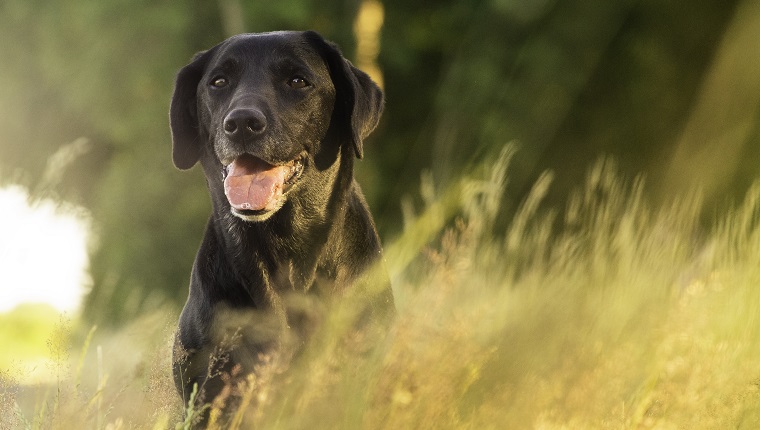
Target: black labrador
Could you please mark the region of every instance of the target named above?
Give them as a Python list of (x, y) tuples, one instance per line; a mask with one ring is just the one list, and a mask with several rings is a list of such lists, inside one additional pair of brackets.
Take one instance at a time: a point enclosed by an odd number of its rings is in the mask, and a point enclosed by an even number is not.
[[(234, 376), (253, 372), (264, 357), (281, 352), (287, 344), (301, 346), (320, 319), (318, 310), (364, 284), (361, 276), (381, 260), (381, 246), (372, 217), (352, 171), (355, 158), (363, 158), (363, 140), (377, 125), (384, 103), (382, 92), (370, 78), (344, 58), (337, 47), (314, 32), (277, 32), (237, 35), (198, 55), (177, 74), (170, 112), (174, 165), (185, 170), (200, 162), (207, 180), (213, 211), (192, 269), (189, 295), (181, 315), (176, 339), (173, 370), (176, 385), (186, 402), (195, 389), (196, 403), (213, 401)], [(366, 288), (367, 319), (385, 319), (394, 312), (393, 296), (386, 278), (382, 288)]]

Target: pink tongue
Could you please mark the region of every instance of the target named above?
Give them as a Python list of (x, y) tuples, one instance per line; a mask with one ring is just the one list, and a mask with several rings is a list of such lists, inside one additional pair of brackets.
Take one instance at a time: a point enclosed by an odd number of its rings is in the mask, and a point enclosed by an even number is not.
[(273, 210), (277, 208), (277, 203), (282, 194), (284, 183), (291, 169), (287, 166), (273, 166), (251, 155), (243, 155), (231, 163), (228, 167), (228, 172), (224, 182), (225, 193), (230, 204), (234, 208), (240, 210)]

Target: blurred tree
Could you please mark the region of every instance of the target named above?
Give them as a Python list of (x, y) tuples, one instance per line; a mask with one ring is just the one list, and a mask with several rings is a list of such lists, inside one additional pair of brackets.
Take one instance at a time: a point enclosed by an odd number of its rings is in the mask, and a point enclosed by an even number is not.
[(562, 0), (526, 2), (507, 0), (468, 0), (425, 2), (386, 1), (387, 17), (381, 58), (387, 80), (388, 111), (383, 135), (377, 138), (383, 145), (382, 172), (398, 179), (394, 185), (378, 190), (378, 200), (385, 203), (383, 213), (394, 217), (398, 211), (393, 198), (417, 182), (420, 166), (431, 169), (441, 185), (512, 139), (520, 143), (518, 158), (509, 173), (510, 185), (506, 207), (512, 209), (544, 169), (553, 169), (558, 175), (549, 201), (553, 204), (583, 180), (586, 169), (600, 153), (617, 155), (626, 174), (661, 172), (663, 155), (669, 153), (688, 113), (716, 44), (733, 12), (735, 1), (722, 2), (707, 0), (688, 3), (648, 1)]
[[(747, 144), (758, 140), (758, 117), (760, 109), (760, 58), (756, 55), (748, 55), (747, 48), (756, 45), (760, 37), (760, 3), (753, 0), (743, 0), (730, 26), (726, 31), (717, 54), (704, 81), (700, 95), (695, 101), (694, 108), (678, 140), (671, 163), (667, 166), (665, 186), (660, 192), (682, 191), (699, 185), (708, 200), (714, 200), (717, 194), (733, 189), (743, 193), (747, 186), (732, 186), (731, 182), (755, 180), (760, 152), (755, 145)], [(755, 174), (736, 176), (737, 170), (748, 166), (746, 160), (755, 165), (749, 169)]]
[(654, 187), (663, 187), (672, 153), (703, 87), (703, 81), (723, 35), (735, 15), (736, 0), (722, 2), (706, 0), (688, 3), (648, 0), (636, 3), (596, 69), (548, 148), (541, 156), (539, 164), (559, 171), (554, 194), (566, 194), (583, 176), (584, 163), (600, 154), (613, 154), (626, 174), (631, 175), (644, 172)]

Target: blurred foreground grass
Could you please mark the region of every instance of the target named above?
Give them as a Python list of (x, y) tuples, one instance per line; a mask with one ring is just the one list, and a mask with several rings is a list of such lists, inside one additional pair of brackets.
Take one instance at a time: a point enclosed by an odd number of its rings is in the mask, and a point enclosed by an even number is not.
[[(591, 169), (586, 183), (562, 210), (539, 214), (536, 209), (551, 181), (551, 175), (542, 176), (505, 231), (494, 230), (512, 151), (509, 147), (497, 162), (439, 194), (428, 180), (421, 191), (426, 207), (419, 213), (406, 204), (405, 233), (385, 249), (400, 312), (384, 343), (371, 352), (324, 343), (275, 383), (263, 376), (252, 382), (243, 428), (374, 429), (519, 429), (760, 428), (760, 186), (752, 187), (744, 200), (706, 232), (698, 226), (701, 206), (698, 196), (674, 196), (672, 201), (655, 208), (644, 199), (642, 180), (624, 181), (616, 176), (614, 163), (602, 160)], [(57, 376), (52, 384), (18, 385), (23, 376), (11, 367), (0, 375), (0, 418), (2, 428), (182, 428), (182, 409), (170, 377), (170, 340), (176, 314), (148, 315), (117, 332), (66, 337), (60, 329), (50, 343)], [(345, 332), (345, 327), (333, 324), (334, 331)], [(66, 354), (54, 346), (64, 343)]]

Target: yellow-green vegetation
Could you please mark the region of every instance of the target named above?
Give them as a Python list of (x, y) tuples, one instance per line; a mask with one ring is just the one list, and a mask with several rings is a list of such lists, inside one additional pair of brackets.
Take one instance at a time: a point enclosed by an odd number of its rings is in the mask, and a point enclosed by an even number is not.
[(51, 334), (63, 317), (52, 307), (42, 304), (24, 304), (6, 313), (0, 314), (0, 345), (5, 345), (0, 350), (0, 370), (12, 368), (22, 369), (26, 375), (25, 380), (50, 379), (49, 369), (52, 345), (48, 344)]
[[(752, 187), (744, 200), (706, 230), (698, 225), (701, 205), (697, 196), (673, 196), (672, 201), (655, 207), (643, 197), (643, 181), (618, 179), (613, 162), (600, 161), (589, 172), (587, 182), (560, 211), (537, 211), (552, 175), (544, 175), (509, 223), (497, 221), (511, 149), (507, 149), (493, 166), (439, 193), (425, 180), (422, 211), (406, 210), (405, 234), (385, 247), (399, 313), (384, 342), (368, 350), (342, 323), (326, 324), (331, 330), (318, 345), (281, 376), (263, 364), (260, 374), (238, 386), (244, 407), (232, 420), (232, 427), (291, 429), (680, 429), (759, 428), (760, 419), (760, 186)], [(184, 428), (181, 406), (170, 377), (170, 342), (174, 314), (149, 315), (115, 333), (98, 333), (71, 342), (71, 364), (61, 363), (58, 383), (26, 387), (13, 385), (14, 373), (5, 371), (0, 401), (0, 419), (7, 428)]]
[(13, 349), (3, 348), (0, 352), (0, 366), (9, 366), (15, 361), (46, 357), (45, 342), (59, 318), (57, 311), (46, 305), (30, 305), (26, 304), (18, 307), (7, 313), (0, 314), (0, 326), (7, 329), (0, 331), (0, 345), (13, 345)]

